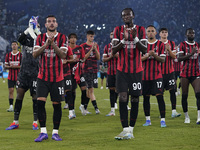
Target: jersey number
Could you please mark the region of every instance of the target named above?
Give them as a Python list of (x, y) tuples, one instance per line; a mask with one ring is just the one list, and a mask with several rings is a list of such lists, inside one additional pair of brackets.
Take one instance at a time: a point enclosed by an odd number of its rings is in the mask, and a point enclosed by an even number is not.
[(157, 82), (157, 88), (161, 88), (162, 86), (162, 82)]
[(133, 86), (133, 90), (141, 90), (142, 87), (140, 82), (136, 83), (133, 83), (132, 86)]
[(64, 93), (64, 87), (58, 87), (59, 93), (59, 95), (63, 95)]

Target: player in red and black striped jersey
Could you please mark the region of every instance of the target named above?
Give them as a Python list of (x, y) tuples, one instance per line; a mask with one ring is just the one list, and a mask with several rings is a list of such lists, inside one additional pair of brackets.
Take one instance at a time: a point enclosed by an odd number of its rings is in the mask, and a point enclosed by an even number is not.
[(157, 99), (158, 102), (161, 119), (161, 127), (166, 127), (165, 118), (165, 104), (163, 96), (163, 83), (161, 66), (161, 62), (165, 62), (165, 56), (166, 56), (164, 52), (164, 45), (161, 41), (156, 39), (156, 33), (157, 35), (156, 29), (153, 25), (149, 25), (146, 30), (147, 32), (148, 43), (147, 46), (147, 53), (143, 55), (142, 59), (143, 63), (144, 72), (143, 77), (143, 99), (144, 97), (143, 105), (144, 111), (146, 118), (146, 123), (142, 125), (145, 126), (149, 126), (151, 125), (150, 114), (150, 95), (155, 95)]
[(176, 97), (175, 93), (176, 91), (176, 87), (175, 74), (173, 64), (173, 59), (177, 58), (176, 57), (176, 50), (175, 43), (172, 41), (168, 40), (168, 29), (166, 28), (161, 28), (159, 31), (160, 40), (164, 43), (165, 47), (165, 53), (166, 55), (165, 62), (161, 64), (163, 79), (163, 90), (169, 90), (171, 103), (172, 111), (172, 115), (170, 116), (174, 117), (172, 118), (181, 116), (181, 114), (176, 112)]
[(49, 92), (50, 92), (52, 104), (54, 109), (53, 122), (54, 125), (52, 135), (52, 139), (57, 141), (61, 141), (62, 139), (58, 136), (58, 131), (60, 124), (62, 112), (61, 107), (61, 103), (64, 99), (63, 66), (62, 58), (63, 59), (67, 58), (66, 57), (67, 50), (66, 43), (67, 42), (66, 37), (64, 34), (57, 32), (57, 29), (58, 25), (56, 19), (56, 17), (52, 15), (48, 15), (46, 19), (45, 27), (47, 28), (47, 32), (39, 35), (37, 38), (34, 48), (33, 53), (33, 57), (35, 58), (39, 57), (39, 70), (37, 84), (37, 88), (38, 112), (38, 119), (40, 124), (41, 130), (39, 137), (35, 139), (35, 142), (40, 142), (48, 138), (46, 127), (46, 114), (45, 105), (47, 98)]
[[(146, 52), (146, 46), (141, 43), (140, 39), (145, 39), (145, 28), (134, 24), (133, 20), (135, 16), (133, 10), (130, 8), (126, 8), (122, 11), (121, 16), (125, 24), (125, 25), (115, 27), (114, 32), (112, 51), (112, 56), (114, 56), (118, 51), (119, 53), (116, 77), (116, 87), (119, 94), (119, 104), (120, 118), (123, 130), (120, 134), (115, 137), (115, 139), (128, 139), (133, 138), (133, 129), (135, 125), (138, 113), (139, 97), (141, 94), (142, 86), (141, 88), (142, 80), (142, 70), (143, 72), (141, 57), (141, 52)], [(130, 127), (128, 121), (128, 117), (127, 100), (129, 96), (128, 91), (131, 96)]]
[(88, 89), (88, 97), (90, 98), (95, 109), (96, 114), (99, 114), (100, 112), (97, 106), (95, 94), (94, 96), (94, 88), (98, 88), (98, 84), (97, 73), (98, 69), (97, 68), (97, 61), (100, 59), (99, 48), (98, 44), (95, 41), (94, 43), (94, 38), (95, 34), (94, 31), (89, 30), (88, 32), (87, 30), (87, 39), (86, 43), (81, 44), (84, 50), (86, 55), (89, 55), (87, 59), (85, 61), (83, 70), (86, 82), (86, 85)]
[(177, 55), (178, 57), (177, 52), (178, 54), (179, 50), (180, 45), (176, 46), (176, 58), (175, 58), (173, 63), (174, 65), (173, 64), (175, 72), (176, 87), (176, 96), (180, 95), (180, 93), (181, 83), (179, 79), (179, 84), (177, 87), (177, 79), (180, 78), (178, 79), (182, 78), (180, 76), (180, 72), (182, 68), (182, 62), (178, 62)]
[(67, 45), (68, 51), (67, 50), (67, 55), (66, 59), (63, 59), (63, 66), (64, 82), (65, 98), (65, 102), (68, 103), (69, 107), (69, 119), (72, 119), (76, 117), (74, 109), (74, 103), (72, 95), (72, 76), (71, 71), (70, 64), (73, 60), (73, 53), (71, 48)]
[(110, 35), (111, 42), (104, 47), (103, 62), (107, 62), (108, 66), (107, 73), (107, 87), (109, 88), (110, 92), (110, 101), (111, 109), (110, 113), (109, 113), (105, 116), (115, 116), (115, 105), (117, 100), (118, 94), (116, 91), (116, 76), (117, 66), (117, 62), (119, 54), (120, 53), (116, 53), (113, 57), (112, 52), (112, 42), (111, 44), (113, 37), (113, 32), (111, 32)]
[(180, 50), (178, 54), (178, 62), (183, 61), (183, 64), (182, 69), (180, 74), (181, 78), (182, 90), (182, 105), (183, 111), (185, 115), (185, 119), (184, 123), (190, 123), (190, 119), (188, 113), (188, 107), (187, 100), (188, 94), (189, 84), (191, 84), (194, 90), (197, 101), (197, 107), (198, 113), (197, 120), (197, 124), (200, 124), (200, 86), (199, 88), (200, 82), (200, 75), (198, 59), (199, 55), (199, 47), (198, 43), (194, 41), (195, 36), (195, 32), (194, 29), (190, 28), (189, 27), (186, 31), (186, 35), (187, 39), (186, 41), (180, 43)]
[[(77, 82), (80, 88), (82, 93), (81, 98), (81, 106), (79, 107), (81, 111), (81, 112), (84, 116), (86, 114), (86, 110), (85, 110), (84, 106), (88, 104), (89, 98), (87, 98), (86, 91), (86, 86), (85, 79), (83, 75), (82, 64), (83, 61), (84, 63), (86, 56), (85, 58), (85, 53), (83, 47), (78, 45), (76, 45), (77, 39), (77, 35), (74, 33), (72, 33), (68, 35), (69, 41), (69, 46), (71, 47), (73, 54), (73, 60), (70, 65), (72, 73), (72, 93), (73, 105), (74, 103), (76, 98), (76, 94)], [(88, 55), (89, 57), (89, 54)]]
[(17, 76), (20, 70), (20, 66), (22, 57), (22, 55), (18, 50), (18, 45), (17, 41), (14, 41), (11, 43), (12, 51), (6, 54), (5, 61), (5, 69), (9, 69), (8, 77), (8, 81), (9, 97), (9, 105), (10, 105), (9, 109), (6, 110), (9, 112), (13, 111), (13, 99), (14, 87), (16, 86)]

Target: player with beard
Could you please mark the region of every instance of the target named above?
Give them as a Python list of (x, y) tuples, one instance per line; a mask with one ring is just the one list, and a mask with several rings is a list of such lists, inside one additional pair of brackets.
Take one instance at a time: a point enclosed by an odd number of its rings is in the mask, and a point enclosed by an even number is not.
[(35, 58), (39, 57), (39, 71), (37, 81), (37, 87), (36, 91), (38, 103), (38, 119), (40, 124), (41, 132), (38, 138), (35, 139), (35, 142), (40, 142), (49, 138), (48, 137), (46, 126), (46, 111), (45, 106), (48, 94), (49, 92), (54, 110), (53, 115), (53, 124), (52, 139), (56, 141), (63, 141), (58, 134), (58, 130), (60, 125), (61, 119), (62, 114), (61, 103), (64, 99), (64, 98), (63, 65), (62, 59), (66, 59), (67, 52), (66, 41), (67, 43), (66, 37), (64, 34), (57, 32), (58, 23), (55, 16), (49, 14), (46, 18), (45, 28), (47, 28), (47, 32), (39, 35), (36, 41), (33, 52), (33, 57)]
[(167, 39), (168, 37), (168, 29), (166, 28), (161, 28), (159, 31), (160, 40), (164, 43), (165, 47), (165, 53), (166, 55), (165, 62), (161, 64), (163, 79), (163, 86), (164, 90), (169, 90), (171, 103), (172, 111), (172, 118), (178, 117), (182, 115), (176, 111), (176, 94), (175, 96), (176, 89), (175, 74), (173, 64), (173, 59), (177, 58), (176, 57), (176, 49), (174, 41), (171, 41)]
[(180, 74), (181, 78), (182, 90), (182, 105), (183, 111), (185, 115), (185, 119), (184, 123), (190, 123), (190, 118), (188, 112), (188, 101), (187, 103), (188, 94), (189, 84), (191, 84), (194, 90), (196, 99), (197, 107), (197, 124), (200, 124), (200, 86), (199, 88), (200, 82), (200, 75), (198, 59), (199, 55), (199, 47), (198, 43), (194, 41), (195, 36), (195, 32), (194, 29), (190, 28), (189, 27), (186, 31), (186, 36), (187, 40), (183, 42), (180, 43), (180, 50), (178, 54), (178, 62), (183, 61), (183, 64), (182, 69)]
[[(117, 62), (116, 85), (117, 91), (119, 94), (119, 104), (120, 118), (123, 129), (123, 131), (118, 135), (114, 138), (119, 140), (124, 139), (129, 139), (134, 138), (133, 133), (133, 129), (135, 125), (138, 114), (139, 101), (139, 97), (142, 91), (142, 78), (143, 70), (141, 56), (141, 52), (144, 53), (146, 52), (146, 46), (139, 39), (145, 39), (145, 28), (134, 24), (133, 20), (135, 16), (133, 10), (130, 8), (126, 8), (121, 12), (121, 16), (125, 24), (125, 25), (115, 27), (114, 32), (112, 52), (111, 56), (115, 56), (116, 53), (119, 52), (118, 63)], [(128, 95), (131, 95), (131, 103), (130, 120), (130, 124), (128, 124), (128, 117), (127, 100)]]
[(16, 85), (17, 77), (20, 70), (21, 60), (22, 56), (21, 52), (18, 51), (18, 42), (16, 41), (12, 41), (11, 45), (12, 51), (6, 54), (5, 61), (5, 69), (9, 69), (8, 77), (8, 81), (9, 97), (9, 102), (10, 106), (9, 109), (6, 110), (9, 112), (13, 112), (13, 104), (14, 92), (14, 88)]
[(149, 25), (146, 30), (148, 43), (147, 46), (147, 53), (142, 56), (143, 66), (144, 70), (143, 79), (143, 90), (142, 92), (144, 101), (143, 102), (143, 106), (146, 119), (146, 123), (142, 125), (145, 126), (149, 126), (151, 125), (150, 114), (150, 95), (155, 95), (157, 99), (158, 104), (161, 118), (160, 125), (161, 123), (161, 127), (166, 127), (165, 118), (165, 104), (163, 96), (163, 81), (161, 69), (161, 62), (165, 62), (164, 45), (161, 41), (156, 39), (156, 33), (157, 35), (156, 29), (153, 25)]
[(113, 32), (111, 32), (110, 35), (111, 42), (104, 47), (103, 62), (107, 62), (108, 63), (107, 76), (107, 87), (109, 88), (110, 94), (110, 101), (111, 109), (110, 113), (109, 113), (105, 116), (115, 116), (115, 104), (117, 100), (118, 94), (116, 91), (116, 76), (117, 66), (117, 62), (119, 54), (117, 53), (113, 56), (112, 54), (111, 56), (112, 50), (112, 42), (111, 44), (113, 37)]
[(18, 40), (22, 46), (23, 44), (22, 53), (22, 59), (20, 71), (18, 75), (17, 86), (17, 95), (15, 103), (14, 115), (14, 119), (13, 123), (5, 130), (10, 130), (15, 129), (19, 127), (19, 118), (20, 112), (22, 108), (22, 104), (24, 96), (24, 95), (29, 88), (30, 90), (30, 95), (32, 96), (33, 106), (33, 113), (34, 119), (32, 127), (33, 131), (38, 129), (37, 120), (37, 100), (36, 95), (37, 77), (39, 68), (38, 63), (38, 59), (34, 59), (32, 55), (34, 43), (34, 41), (40, 33), (38, 19), (38, 17), (36, 17), (32, 16), (32, 17), (29, 21), (29, 27), (22, 33), (20, 35), (18, 39)]

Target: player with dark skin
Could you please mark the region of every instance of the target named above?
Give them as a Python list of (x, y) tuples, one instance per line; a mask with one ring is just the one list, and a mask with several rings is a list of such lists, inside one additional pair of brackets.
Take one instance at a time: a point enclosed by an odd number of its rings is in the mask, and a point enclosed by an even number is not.
[[(200, 87), (199, 89), (200, 81), (199, 74), (198, 74), (194, 76), (193, 75), (189, 77), (187, 75), (186, 77), (182, 75), (181, 76), (182, 97), (182, 105), (185, 116), (185, 122), (183, 123), (190, 123), (190, 119), (188, 113), (187, 104), (187, 100), (188, 94), (189, 84), (191, 84), (195, 93), (195, 94), (197, 101), (197, 112), (198, 110), (197, 122), (195, 123), (200, 124)], [(186, 35), (187, 41), (185, 41), (189, 46), (193, 46), (192, 50), (191, 52), (184, 55), (183, 51), (181, 54), (181, 44), (180, 47), (180, 51), (178, 54), (178, 60), (179, 62), (183, 61), (183, 67), (182, 72), (184, 68), (186, 68), (185, 70), (189, 67), (185, 66), (188, 65), (184, 62), (190, 62), (188, 61), (196, 59), (198, 60), (199, 53), (200, 53), (198, 48), (198, 44), (194, 41), (195, 37), (195, 31), (191, 28), (190, 28), (186, 30)], [(196, 64), (192, 64), (195, 65), (197, 67), (199, 67), (197, 62)], [(190, 68), (193, 68), (193, 66), (190, 66)], [(198, 58), (195, 58), (196, 57)]]
[[(126, 72), (118, 70), (123, 66), (118, 66), (117, 71), (117, 77), (116, 81), (117, 83), (116, 85), (119, 96), (120, 118), (122, 124), (123, 130), (120, 134), (115, 137), (115, 139), (121, 140), (122, 139), (127, 139), (134, 138), (133, 133), (133, 129), (137, 118), (138, 112), (138, 108), (139, 98), (141, 87), (139, 90), (139, 88), (135, 91), (132, 90), (134, 89), (129, 87), (136, 82), (141, 85), (142, 80), (142, 76), (138, 77), (138, 81), (135, 80), (137, 79), (131, 79), (131, 83), (127, 83), (125, 75), (126, 76), (137, 76), (142, 73), (142, 71), (138, 71), (137, 68), (135, 72), (126, 73)], [(112, 50), (112, 56), (116, 56), (115, 55), (119, 50), (119, 57), (118, 59), (120, 58), (121, 53), (125, 52), (130, 53), (128, 52), (133, 50), (133, 51), (145, 53), (147, 49), (147, 47), (138, 39), (142, 36), (144, 39), (145, 31), (138, 38), (137, 31), (137, 27), (139, 28), (138, 26), (134, 25), (133, 19), (135, 18), (134, 13), (132, 9), (130, 8), (126, 8), (122, 11), (121, 16), (125, 25), (120, 27), (116, 27), (116, 32), (114, 29), (114, 36), (112, 44), (113, 45)], [(128, 122), (127, 118), (128, 114), (127, 106), (128, 92), (127, 90), (129, 90), (129, 94), (131, 95), (131, 109), (130, 126), (128, 126)], [(121, 74), (123, 76), (123, 80), (126, 82), (123, 87), (128, 89), (121, 89), (120, 90), (120, 85), (117, 84), (120, 83)], [(134, 60), (138, 59), (141, 61), (141, 55), (136, 55), (132, 54), (131, 61), (136, 61)], [(129, 39), (130, 35), (134, 41), (130, 41)], [(124, 30), (122, 33), (118, 30), (120, 29), (119, 28)], [(120, 34), (123, 34), (123, 39), (121, 39)], [(141, 67), (141, 64), (140, 66), (138, 65), (137, 67)], [(119, 60), (118, 60), (118, 62), (122, 60)]]

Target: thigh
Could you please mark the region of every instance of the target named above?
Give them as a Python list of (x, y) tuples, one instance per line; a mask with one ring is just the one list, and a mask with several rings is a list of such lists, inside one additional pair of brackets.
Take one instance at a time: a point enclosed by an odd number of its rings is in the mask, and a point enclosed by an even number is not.
[(36, 95), (37, 81), (37, 77), (32, 78), (29, 82), (30, 95), (32, 96)]
[(63, 80), (59, 82), (55, 82), (51, 83), (50, 87), (50, 91), (51, 101), (55, 102), (59, 102), (64, 101), (64, 80)]
[(72, 89), (72, 79), (71, 75), (66, 75), (68, 76), (64, 77), (64, 88), (65, 92), (66, 90), (71, 91)]
[(142, 82), (142, 88), (143, 86), (142, 91), (142, 95), (146, 96), (147, 95), (151, 95), (151, 88), (152, 84), (151, 83), (153, 82), (144, 80)]
[(129, 93), (130, 95), (135, 96), (140, 96), (142, 93), (142, 73), (144, 72), (140, 72), (138, 73), (128, 74), (127, 78), (126, 79), (127, 81), (126, 82), (128, 83)]
[(38, 98), (42, 97), (47, 98), (49, 91), (50, 87), (49, 89), (50, 84), (49, 86), (48, 82), (44, 81), (40, 79), (37, 79), (37, 86), (36, 90), (37, 98)]
[(182, 77), (181, 80), (181, 81), (182, 94), (188, 94), (189, 83), (189, 79), (187, 78)]
[(175, 75), (176, 74), (173, 73), (169, 74), (163, 75), (163, 88), (167, 90), (171, 89), (175, 89), (176, 84), (175, 79)]
[(107, 78), (107, 87), (116, 87), (116, 75), (108, 75)]
[(125, 78), (126, 78), (125, 74), (119, 71), (117, 71), (116, 78), (116, 88), (118, 93), (127, 92), (128, 92), (128, 83), (127, 83)]
[(195, 92), (195, 93), (199, 93), (200, 91), (200, 78), (197, 77), (192, 83), (191, 83), (193, 88)]
[(16, 85), (16, 81), (8, 80), (8, 88), (14, 88)]
[(81, 74), (80, 79), (79, 87), (83, 87), (86, 86), (86, 83), (84, 75), (82, 75)]
[(158, 78), (160, 79), (152, 80), (152, 84), (151, 93), (153, 95), (163, 94), (163, 79), (162, 78)]

